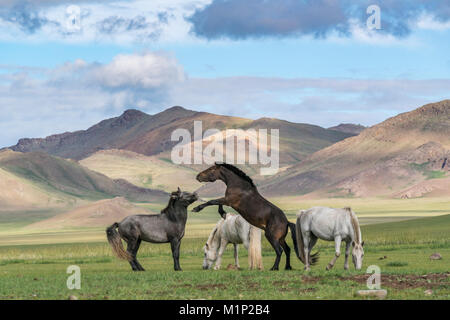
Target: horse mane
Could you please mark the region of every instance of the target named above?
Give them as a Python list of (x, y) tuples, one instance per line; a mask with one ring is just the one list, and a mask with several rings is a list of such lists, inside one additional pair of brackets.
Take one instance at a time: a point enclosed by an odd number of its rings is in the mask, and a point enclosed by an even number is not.
[(359, 244), (361, 243), (360, 234), (360, 228), (359, 223), (355, 215), (349, 207), (345, 207), (347, 208), (343, 208), (349, 212), (350, 219), (353, 229), (356, 243)]
[(209, 236), (207, 241), (206, 244), (211, 247), (211, 244), (215, 237), (221, 223), (221, 221), (219, 221), (216, 225), (213, 230)]
[(240, 169), (230, 164), (224, 163), (216, 163), (216, 165), (223, 167), (231, 171), (237, 175), (239, 177), (250, 183), (251, 186), (254, 187), (256, 187), (255, 186), (252, 179), (244, 172)]
[(178, 200), (171, 197), (173, 196), (171, 196), (167, 205), (164, 209), (161, 210), (161, 213), (164, 214), (168, 214), (170, 213), (170, 209), (174, 206), (176, 200)]

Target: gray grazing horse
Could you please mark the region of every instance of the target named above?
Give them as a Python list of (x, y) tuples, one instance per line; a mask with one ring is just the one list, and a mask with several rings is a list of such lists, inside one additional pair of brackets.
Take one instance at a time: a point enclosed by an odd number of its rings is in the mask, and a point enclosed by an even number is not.
[[(129, 261), (133, 271), (144, 271), (144, 269), (137, 260), (136, 255), (142, 240), (153, 243), (170, 243), (174, 262), (174, 270), (181, 271), (179, 260), (179, 254), (180, 244), (185, 232), (185, 226), (187, 219), (187, 207), (192, 203), (198, 200), (197, 193), (182, 192), (178, 187), (178, 191), (172, 193), (168, 204), (166, 208), (162, 210), (160, 214), (154, 215), (136, 215), (128, 216), (119, 223), (115, 223), (106, 229), (107, 238), (115, 254), (120, 258)], [(127, 251), (124, 250), (121, 239), (124, 239), (127, 243)]]
[(242, 243), (248, 251), (248, 260), (249, 268), (263, 270), (261, 250), (261, 229), (260, 229), (249, 224), (242, 216), (224, 212), (221, 204), (219, 206), (219, 212), (223, 218), (216, 225), (212, 231), (203, 249), (204, 253), (203, 269), (210, 269), (215, 262), (215, 270), (220, 269), (222, 256), (228, 244), (231, 243), (234, 245), (234, 250), (235, 266), (239, 269), (238, 250), (238, 245)]
[(353, 262), (357, 270), (361, 270), (364, 253), (363, 247), (365, 242), (362, 239), (358, 220), (354, 212), (348, 207), (343, 209), (323, 207), (314, 207), (307, 210), (300, 210), (297, 216), (296, 226), (297, 230), (297, 241), (299, 245), (299, 251), (303, 256), (301, 261), (306, 261), (305, 266), (305, 270), (310, 270), (309, 259), (304, 259), (304, 257), (309, 257), (310, 253), (318, 238), (329, 241), (335, 241), (335, 255), (331, 261), (327, 266), (327, 270), (331, 270), (340, 254), (341, 241), (346, 241), (346, 247), (344, 269), (348, 270), (348, 257), (351, 244), (353, 246), (352, 255)]

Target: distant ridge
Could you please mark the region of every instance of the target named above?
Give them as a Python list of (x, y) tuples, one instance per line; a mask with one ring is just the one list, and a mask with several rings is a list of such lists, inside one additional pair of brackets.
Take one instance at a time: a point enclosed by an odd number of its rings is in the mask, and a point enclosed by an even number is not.
[(263, 118), (256, 120), (192, 111), (179, 106), (174, 106), (154, 115), (150, 115), (135, 109), (126, 110), (123, 114), (118, 117), (104, 120), (86, 130), (56, 134), (45, 138), (21, 139), (9, 149), (20, 152), (32, 152), (39, 151), (67, 159), (82, 160), (94, 154), (98, 151), (114, 149), (125, 150), (149, 156), (157, 155), (171, 150), (178, 141), (171, 141), (171, 135), (174, 130), (181, 128), (188, 129), (193, 137), (194, 121), (202, 121), (203, 131), (212, 128), (223, 130), (240, 128), (244, 129), (253, 128), (275, 128), (280, 130), (280, 144), (283, 151), (281, 162), (283, 166), (289, 165), (297, 162), (314, 152), (355, 134), (325, 129), (315, 125), (296, 123), (270, 118)]
[(336, 126), (330, 127), (327, 129), (331, 130), (348, 133), (354, 134), (358, 134), (362, 132), (366, 127), (359, 124), (346, 123), (342, 123)]
[(85, 130), (52, 135), (45, 138), (28, 138), (20, 139), (16, 145), (9, 148), (14, 151), (25, 152), (40, 151), (65, 158), (69, 158), (77, 160), (81, 159), (97, 151), (106, 149), (123, 148), (132, 141), (152, 130), (158, 127), (178, 119), (191, 116), (197, 112), (176, 106), (154, 115), (149, 115), (138, 110), (132, 109), (126, 110), (121, 116), (101, 121), (97, 124)]

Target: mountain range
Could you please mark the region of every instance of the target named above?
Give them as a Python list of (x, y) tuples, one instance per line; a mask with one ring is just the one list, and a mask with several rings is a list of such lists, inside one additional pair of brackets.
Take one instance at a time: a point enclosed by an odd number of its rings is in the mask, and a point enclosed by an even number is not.
[[(171, 141), (171, 133), (178, 128), (187, 129), (193, 137), (194, 121), (202, 121), (203, 130), (215, 128), (223, 133), (227, 129), (279, 129), (280, 171), (272, 176), (260, 176), (256, 166), (238, 165), (253, 178), (261, 193), (269, 197), (289, 195), (323, 198), (330, 197), (380, 197), (406, 198), (428, 196), (450, 196), (450, 99), (439, 102), (428, 104), (412, 111), (397, 115), (369, 128), (360, 125), (342, 124), (327, 129), (315, 125), (305, 124), (270, 118), (263, 118), (255, 120), (193, 111), (177, 106), (153, 115), (133, 109), (128, 110), (118, 117), (107, 119), (85, 130), (57, 134), (44, 138), (23, 138), (15, 145), (0, 151), (0, 186), (4, 191), (0, 196), (0, 210), (18, 210), (42, 208), (58, 208), (74, 217), (90, 215), (99, 208), (107, 208), (118, 215), (125, 215), (133, 208), (128, 202), (167, 202), (168, 193), (180, 186), (183, 190), (198, 191), (202, 197), (221, 195), (225, 189), (223, 183), (199, 184), (194, 176), (209, 165), (176, 165), (170, 159), (170, 152), (177, 141)], [(236, 139), (247, 140), (247, 136), (241, 132)], [(49, 223), (58, 223), (59, 218), (55, 217)]]

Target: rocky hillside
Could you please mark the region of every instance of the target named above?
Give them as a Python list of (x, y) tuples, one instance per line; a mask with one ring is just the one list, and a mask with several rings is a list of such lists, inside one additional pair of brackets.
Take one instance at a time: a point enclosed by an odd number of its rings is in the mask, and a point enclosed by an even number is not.
[[(180, 107), (174, 107), (155, 115), (151, 116), (140, 111), (131, 109), (126, 111), (120, 116), (102, 121), (86, 130), (57, 134), (44, 138), (22, 139), (14, 146), (10, 147), (11, 150), (22, 152), (42, 151), (59, 157), (75, 159), (81, 159), (99, 150), (117, 148), (124, 148), (147, 133), (155, 129), (178, 119), (192, 116), (195, 112), (184, 109)], [(150, 150), (150, 154), (158, 151)]]
[(336, 196), (360, 196), (397, 193), (415, 183), (429, 179), (444, 178), (448, 173), (447, 157), (450, 146), (450, 99), (426, 105), (413, 111), (401, 114), (363, 131), (357, 136), (346, 139), (313, 154), (303, 161), (272, 177), (260, 187), (266, 194), (304, 194), (320, 191), (321, 195)]

